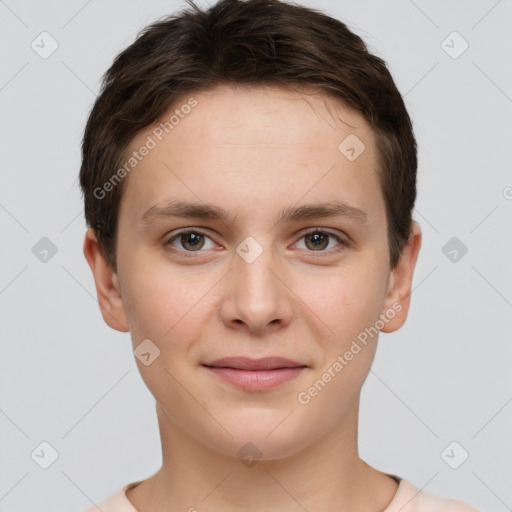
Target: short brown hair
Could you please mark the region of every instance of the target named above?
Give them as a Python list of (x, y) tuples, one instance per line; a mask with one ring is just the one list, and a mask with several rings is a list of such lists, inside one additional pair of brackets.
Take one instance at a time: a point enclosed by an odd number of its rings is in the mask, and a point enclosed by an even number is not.
[(364, 42), (343, 23), (316, 10), (276, 0), (221, 0), (207, 10), (201, 10), (190, 0), (186, 0), (190, 7), (144, 28), (133, 43), (118, 55), (103, 77), (101, 91), (91, 111), (83, 137), (80, 183), (84, 199), (86, 223), (96, 231), (101, 249), (112, 268), (116, 270), (116, 242), (119, 206), (125, 180), (98, 199), (98, 192), (122, 164), (129, 145), (137, 133), (156, 122), (185, 95), (227, 84), (313, 86), (359, 111), (370, 125), (376, 136), (379, 159), (379, 176), (386, 207), (387, 230), (391, 267), (395, 267), (408, 240), (412, 225), (412, 212), (416, 197), (417, 154), (412, 124), (401, 96), (384, 61), (369, 52)]

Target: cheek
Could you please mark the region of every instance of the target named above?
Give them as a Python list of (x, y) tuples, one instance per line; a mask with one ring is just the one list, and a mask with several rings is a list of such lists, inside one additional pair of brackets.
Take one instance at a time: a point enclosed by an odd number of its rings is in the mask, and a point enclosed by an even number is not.
[(330, 334), (325, 338), (331, 345), (334, 338), (336, 344), (342, 345), (348, 343), (364, 329), (375, 322), (380, 313), (384, 296), (384, 280), (382, 272), (369, 264), (367, 265), (348, 265), (332, 272), (329, 276), (323, 276), (319, 278), (307, 278), (298, 283), (298, 294), (305, 304), (318, 318), (325, 325), (326, 331)]
[[(322, 420), (326, 424), (332, 425), (341, 419), (365, 382), (376, 352), (378, 334), (371, 329), (379, 317), (383, 294), (382, 283), (382, 273), (370, 271), (372, 266), (368, 266), (367, 272), (361, 272), (361, 268), (347, 268), (337, 276), (331, 276), (320, 290), (303, 288), (302, 293), (309, 294), (308, 306), (326, 327), (324, 331), (327, 335), (318, 338), (323, 354), (315, 373), (311, 378), (310, 387), (302, 390), (303, 394), (297, 400), (303, 405), (306, 398), (317, 411), (331, 410), (332, 414)], [(319, 411), (318, 418), (323, 415)], [(334, 409), (331, 404), (337, 404)]]
[(216, 281), (213, 276), (209, 279), (205, 279), (205, 274), (199, 275), (189, 271), (186, 276), (183, 272), (174, 270), (169, 266), (158, 268), (153, 262), (137, 264), (131, 267), (129, 278), (124, 291), (124, 301), (127, 314), (130, 320), (133, 341), (135, 345), (143, 339), (148, 338), (154, 341), (157, 345), (165, 345), (169, 339), (180, 335), (180, 331), (191, 332), (197, 323), (199, 317), (208, 305), (208, 297), (207, 292), (214, 286)]

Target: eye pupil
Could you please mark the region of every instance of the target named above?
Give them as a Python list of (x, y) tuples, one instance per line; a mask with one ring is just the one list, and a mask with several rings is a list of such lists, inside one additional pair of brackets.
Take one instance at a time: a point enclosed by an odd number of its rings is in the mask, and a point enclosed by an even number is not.
[(189, 245), (194, 249), (200, 249), (204, 244), (204, 239), (200, 239), (203, 235), (198, 233), (190, 232), (191, 233), (186, 233), (181, 236), (181, 242), (186, 249), (188, 244)]
[(316, 249), (321, 248), (325, 248), (326, 246), (325, 242), (329, 239), (328, 238), (325, 234), (321, 233), (315, 233), (308, 235), (306, 238), (307, 241), (313, 241), (313, 248)]

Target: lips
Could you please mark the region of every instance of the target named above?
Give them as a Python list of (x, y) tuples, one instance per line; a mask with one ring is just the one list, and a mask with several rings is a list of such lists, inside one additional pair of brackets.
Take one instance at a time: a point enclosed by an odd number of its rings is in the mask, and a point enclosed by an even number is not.
[(241, 370), (256, 371), (265, 371), (286, 368), (304, 368), (307, 366), (292, 360), (280, 357), (268, 357), (259, 359), (255, 359), (244, 357), (229, 357), (215, 360), (204, 364), (204, 366), (215, 368), (229, 368)]
[(269, 391), (295, 379), (306, 370), (307, 366), (286, 358), (276, 357), (270, 357), (259, 359), (255, 359), (244, 357), (232, 357), (228, 358), (219, 359), (203, 364), (210, 374), (221, 380), (246, 392), (256, 392)]

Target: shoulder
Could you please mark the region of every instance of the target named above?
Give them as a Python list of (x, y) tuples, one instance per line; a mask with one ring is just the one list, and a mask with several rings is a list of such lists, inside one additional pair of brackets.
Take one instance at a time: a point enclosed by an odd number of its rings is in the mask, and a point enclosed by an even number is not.
[(418, 512), (479, 512), (478, 510), (463, 502), (451, 499), (442, 498), (425, 492), (421, 492), (418, 496)]
[(104, 512), (137, 512), (126, 496), (126, 490), (139, 484), (139, 481), (128, 484), (103, 501), (85, 510), (84, 512), (98, 512), (98, 509)]
[(399, 487), (395, 496), (385, 512), (477, 512), (481, 512), (476, 509), (463, 502), (453, 499), (443, 498), (418, 489), (408, 481), (404, 479), (400, 479)]
[(423, 491), (418, 491), (417, 500), (417, 512), (481, 512), (476, 509), (461, 501), (442, 497)]

